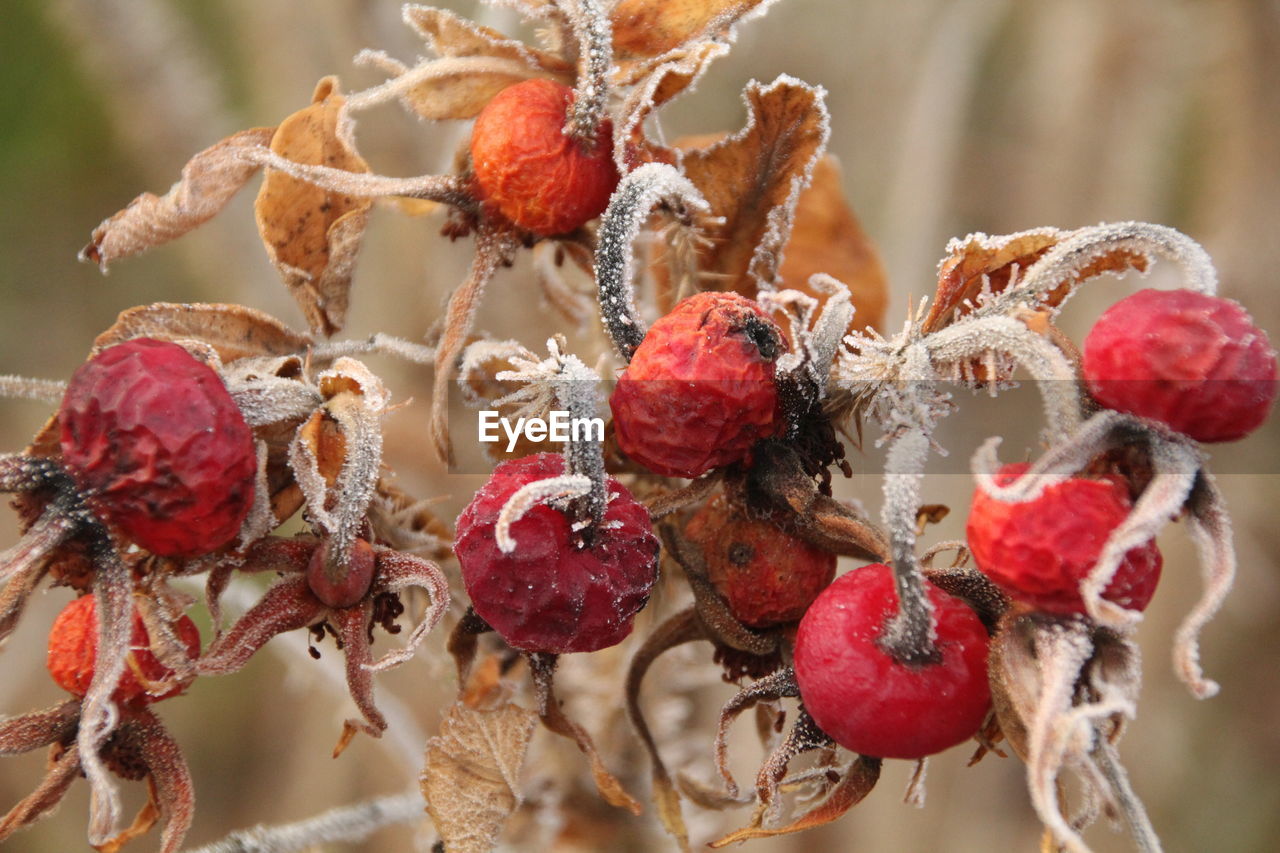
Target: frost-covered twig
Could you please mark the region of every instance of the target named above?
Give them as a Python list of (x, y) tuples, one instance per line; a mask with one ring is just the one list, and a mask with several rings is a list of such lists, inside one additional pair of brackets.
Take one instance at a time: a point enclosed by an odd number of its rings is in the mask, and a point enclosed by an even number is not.
[(691, 224), (692, 211), (707, 212), (711, 209), (693, 184), (673, 167), (659, 163), (650, 163), (637, 168), (621, 180), (601, 218), (595, 260), (595, 268), (602, 317), (605, 328), (619, 353), (628, 361), (644, 337), (645, 328), (636, 311), (632, 280), (635, 273), (634, 243), (654, 207), (662, 202), (685, 224)]
[(222, 840), (190, 850), (185, 853), (290, 853), (312, 849), (322, 844), (343, 842), (354, 843), (363, 841), (375, 832), (392, 825), (426, 819), (422, 794), (415, 790), (382, 797), (346, 806), (337, 807), (300, 821), (272, 826), (262, 825), (232, 833)]

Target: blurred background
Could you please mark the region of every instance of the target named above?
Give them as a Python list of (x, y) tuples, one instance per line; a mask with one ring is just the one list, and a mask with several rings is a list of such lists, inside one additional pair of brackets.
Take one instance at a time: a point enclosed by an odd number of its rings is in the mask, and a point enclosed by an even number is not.
[[(1220, 270), (1223, 294), (1241, 300), (1277, 341), (1280, 202), (1280, 4), (1272, 0), (916, 0), (910, 2), (783, 0), (741, 29), (735, 51), (661, 116), (667, 137), (740, 128), (742, 85), (786, 73), (825, 88), (846, 194), (883, 256), (892, 290), (886, 330), (900, 327), (909, 300), (932, 293), (935, 268), (949, 237), (1134, 219), (1176, 226), (1206, 246)], [(424, 51), (392, 0), (7, 0), (0, 35), (0, 373), (64, 379), (121, 309), (157, 300), (244, 302), (301, 328), (303, 320), (265, 257), (252, 220), (252, 187), (197, 233), (101, 273), (74, 258), (95, 225), (142, 191), (164, 192), (190, 155), (239, 128), (272, 124), (306, 104), (319, 77), (337, 73), (348, 91), (375, 84), (380, 75), (351, 63), (357, 50), (373, 46), (409, 62)], [(1166, 579), (1138, 633), (1146, 668), (1145, 693), (1121, 752), (1169, 850), (1272, 851), (1280, 828), (1280, 574), (1280, 536), (1273, 517), (1280, 498), (1280, 417), (1260, 433), (1211, 454), (1235, 520), (1241, 576), (1224, 610), (1204, 635), (1203, 662), (1223, 693), (1199, 703), (1173, 678), (1168, 661), (1172, 632), (1197, 595), (1199, 583), (1191, 542), (1176, 526), (1162, 536)], [(414, 786), (424, 738), (434, 731), (454, 688), (440, 629), (417, 660), (378, 681), (379, 699), (394, 720), (382, 742), (359, 738), (337, 762), (328, 757), (342, 719), (352, 713), (330, 644), (319, 664), (308, 660), (303, 633), (278, 639), (240, 675), (196, 683), (187, 696), (159, 708), (191, 762), (199, 803), (188, 845), (205, 844), (252, 823), (297, 820), (333, 806)], [(1039, 830), (1027, 799), (1021, 762), (990, 757), (971, 769), (962, 746), (932, 761), (925, 809), (901, 802), (910, 767), (895, 761), (868, 800), (835, 824), (807, 834), (749, 844), (753, 850), (1037, 850)], [(383, 206), (373, 214), (357, 271), (346, 337), (381, 331), (417, 340), (431, 325), (465, 269), (471, 242), (439, 238), (439, 221)], [(444, 474), (422, 452), (429, 375), (383, 360), (371, 360), (399, 401), (418, 400), (388, 418), (387, 461), (412, 493), (441, 497), (440, 516), (451, 520), (479, 481)], [(709, 779), (711, 719), (733, 689), (719, 683), (703, 649), (670, 655), (652, 676), (645, 702), (700, 738), (673, 746), (668, 762)], [(568, 801), (575, 825), (559, 833), (556, 849), (669, 849), (652, 821), (577, 803), (553, 784), (559, 764), (583, 771), (572, 747), (540, 734), (527, 768), (530, 802)], [(445, 171), (466, 126), (421, 124), (391, 107), (362, 116), (358, 144), (376, 171), (400, 176)], [(55, 589), (42, 597), (0, 653), (0, 715), (18, 714), (60, 700), (43, 670), (44, 630), (68, 593)], [(983, 406), (966, 402), (941, 439), (953, 456), (930, 481), (925, 499), (962, 507), (972, 484), (958, 472), (978, 442), (1018, 417), (963, 414)], [(537, 347), (546, 332), (531, 323), (519, 265), (493, 282), (478, 327)], [(86, 787), (79, 784), (53, 818), (7, 842), (6, 850), (84, 850)], [(1069, 304), (1062, 322), (1077, 339), (1106, 305), (1138, 286), (1133, 278), (1097, 282)], [(19, 451), (50, 413), (41, 403), (0, 401), (0, 447)], [(35, 785), (44, 757), (4, 758), (0, 807), (5, 810)], [(435, 838), (429, 828), (389, 830), (346, 850), (397, 851)], [(439, 4), (523, 38), (531, 34), (510, 11), (454, 2)], [(876, 452), (869, 448), (843, 490), (877, 506)], [(697, 843), (746, 822), (748, 808), (719, 817), (686, 810)], [(636, 780), (648, 777), (643, 757), (621, 732), (613, 755)], [(621, 655), (578, 666), (596, 668), (567, 678), (614, 680), (625, 664)], [(503, 841), (514, 849), (541, 849), (536, 820)], [(742, 780), (754, 772), (759, 749), (747, 736), (736, 749)], [(583, 711), (598, 738), (620, 723), (615, 710)], [(1125, 838), (1098, 826), (1089, 837), (1099, 850), (1128, 850)], [(686, 705), (663, 709), (657, 685), (685, 690)], [(960, 535), (959, 512), (929, 533), (937, 540)], [(1, 547), (17, 534), (5, 516)], [(232, 593), (251, 603), (256, 587)]]

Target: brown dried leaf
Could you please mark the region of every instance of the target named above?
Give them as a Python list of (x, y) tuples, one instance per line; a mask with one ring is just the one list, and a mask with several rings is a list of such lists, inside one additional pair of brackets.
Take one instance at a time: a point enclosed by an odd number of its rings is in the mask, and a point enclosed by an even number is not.
[[(566, 83), (572, 82), (574, 67), (551, 53), (540, 51), (446, 10), (409, 5), (404, 12), (405, 21), (426, 40), (431, 50), (445, 61), (427, 61), (406, 73), (424, 78), (404, 91), (402, 102), (425, 120), (472, 119), (493, 96), (508, 86), (534, 76), (550, 76)], [(452, 59), (475, 60), (468, 62), (448, 62)]]
[(839, 163), (830, 154), (819, 159), (814, 169), (812, 182), (799, 196), (794, 223), (779, 275), (785, 286), (803, 291), (824, 302), (828, 295), (809, 286), (809, 279), (813, 274), (826, 273), (848, 286), (855, 312), (850, 329), (878, 328), (882, 323), (888, 299), (885, 271), (875, 246), (863, 229), (844, 197)]
[(317, 469), (331, 490), (337, 485), (338, 477), (346, 460), (346, 438), (340, 424), (323, 410), (317, 410), (298, 431), (298, 440), (304, 443), (317, 462)]
[[(743, 828), (711, 843), (710, 847), (717, 848), (752, 839), (771, 837), (803, 831), (829, 823), (837, 819), (859, 802), (873, 789), (879, 777), (882, 762), (878, 759), (859, 756), (842, 778), (837, 786), (823, 802), (793, 822), (782, 827), (770, 828), (754, 825)], [(757, 819), (763, 816), (763, 810), (758, 810)]]
[[(327, 336), (341, 329), (345, 319), (354, 263), (372, 202), (369, 198), (350, 196), (324, 189), (268, 167), (254, 207), (260, 234), (271, 259), (303, 311), (313, 331)], [(271, 151), (296, 163), (325, 166), (365, 174), (369, 168), (345, 137), (339, 124), (344, 100), (335, 77), (325, 77), (316, 87), (312, 104), (284, 120), (270, 141)]]
[(621, 0), (611, 13), (615, 51), (621, 56), (652, 56), (670, 51), (693, 39), (715, 37), (726, 33), (737, 22), (754, 9), (768, 5), (767, 0)]
[(136, 337), (148, 337), (171, 341), (198, 340), (214, 349), (224, 364), (246, 357), (285, 356), (303, 352), (314, 343), (311, 337), (295, 332), (268, 314), (241, 305), (200, 303), (194, 304), (155, 303), (125, 310), (119, 314), (115, 323), (95, 339), (93, 347), (94, 352)]
[(783, 75), (766, 87), (752, 81), (743, 92), (749, 115), (745, 129), (707, 148), (687, 153), (683, 161), (685, 172), (710, 204), (712, 217), (722, 217), (722, 222), (703, 221), (703, 231), (713, 244), (702, 255), (700, 269), (710, 280), (709, 289), (735, 290), (749, 297), (776, 284), (783, 248), (789, 240), (796, 203), (825, 147), (828, 134), (827, 114), (823, 101), (824, 91)]
[(460, 701), (453, 705), (441, 725), (439, 734), (427, 742), (425, 767), (420, 782), (427, 809), (447, 849), (453, 853), (489, 853), (506, 821), (520, 803), (519, 775), (537, 720), (535, 713), (511, 703), (492, 710), (477, 710)]
[[(1002, 236), (972, 235), (965, 242), (953, 241), (950, 255), (940, 265), (936, 295), (922, 328), (923, 333), (936, 331), (951, 323), (957, 311), (962, 315), (972, 310), (971, 304), (982, 291), (985, 277), (993, 293), (999, 293), (1008, 287), (1016, 266), (1019, 275), (1070, 234), (1053, 228), (1043, 228)], [(1061, 303), (1078, 283), (1106, 272), (1121, 272), (1131, 269), (1145, 271), (1149, 262), (1147, 257), (1136, 252), (1117, 250), (1101, 256), (1091, 264), (1074, 271), (1071, 278), (1059, 283), (1040, 303), (1051, 308)]]
[(702, 76), (713, 61), (729, 52), (729, 46), (719, 42), (699, 42), (685, 50), (666, 55), (655, 61), (623, 63), (611, 81), (614, 88), (628, 91), (620, 113), (621, 118), (615, 128), (615, 157), (621, 168), (630, 169), (645, 162), (656, 160), (674, 163), (673, 152), (660, 148), (645, 137), (643, 128), (645, 120), (651, 113), (691, 87)]
[(240, 158), (237, 152), (249, 148), (259, 148), (267, 144), (275, 132), (275, 128), (261, 127), (241, 131), (196, 154), (182, 169), (180, 180), (173, 185), (163, 197), (145, 192), (134, 199), (127, 207), (105, 220), (92, 232), (91, 241), (80, 253), (79, 258), (97, 263), (103, 271), (115, 260), (137, 254), (186, 234), (216, 215), (258, 170), (259, 166)]

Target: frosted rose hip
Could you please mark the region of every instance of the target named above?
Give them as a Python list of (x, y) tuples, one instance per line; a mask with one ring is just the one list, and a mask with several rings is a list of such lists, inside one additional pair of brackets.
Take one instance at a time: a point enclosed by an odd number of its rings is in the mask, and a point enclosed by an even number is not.
[(1206, 443), (1240, 439), (1264, 423), (1276, 393), (1277, 360), (1265, 333), (1254, 325), (1248, 314), (1236, 302), (1188, 290), (1145, 289), (1128, 296), (1103, 313), (1084, 341), (1082, 368), (1091, 395), (1106, 407), (1162, 422), (1176, 431)]
[(512, 553), (501, 552), (495, 537), (496, 520), (512, 494), (528, 483), (562, 475), (565, 463), (560, 455), (543, 453), (501, 463), (459, 516), (454, 549), (461, 568), (463, 581), (475, 611), (514, 648), (532, 652), (560, 653), (593, 651), (617, 644), (632, 631), (634, 615), (645, 605), (657, 576), (658, 545), (647, 509), (613, 478), (608, 479), (609, 502), (603, 524), (596, 527), (586, 542), (572, 528), (572, 520), (561, 510), (545, 504), (534, 506), (509, 528), (516, 547)]
[(799, 620), (815, 597), (831, 582), (837, 567), (837, 557), (787, 533), (768, 521), (750, 518), (746, 513), (731, 506), (719, 495), (692, 518), (684, 534), (702, 548), (709, 581), (723, 598), (734, 617), (745, 625), (761, 628)]
[[(978, 567), (1013, 598), (1047, 612), (1065, 614), (1086, 612), (1079, 586), (1093, 569), (1110, 534), (1128, 515), (1132, 505), (1125, 485), (1116, 477), (1098, 479), (1072, 478), (1047, 488), (1035, 499), (1019, 503), (1001, 501), (975, 489), (966, 528), (968, 543)], [(1162, 569), (1162, 558), (1154, 540), (1127, 552), (1102, 597), (1132, 610), (1144, 610), (1153, 597)], [(1007, 485), (1027, 470), (1028, 464), (1005, 464), (995, 477), (998, 485)]]
[(666, 476), (696, 477), (712, 469), (743, 459), (758, 439), (775, 436), (782, 427), (775, 376), (776, 361), (784, 346), (780, 330), (754, 301), (733, 293), (703, 292), (682, 301), (648, 330), (609, 399), (615, 432), (622, 451), (651, 470)]
[(881, 758), (918, 759), (941, 751), (974, 736), (991, 706), (987, 672), (988, 635), (976, 613), (963, 602), (927, 583), (927, 592), (936, 617), (939, 663), (909, 666), (895, 660), (877, 643), (887, 622), (897, 610), (897, 599), (892, 572), (885, 564), (871, 564), (840, 576), (817, 597), (800, 622), (795, 642), (794, 671), (804, 707), (819, 727), (839, 744), (859, 754)]
[(546, 79), (531, 79), (505, 88), (488, 103), (476, 118), (470, 145), (472, 168), (484, 201), (516, 224), (544, 237), (571, 232), (603, 212), (619, 179), (612, 157), (612, 133), (610, 121), (601, 122), (594, 144), (587, 148), (564, 132), (567, 112), (573, 98), (573, 89)]
[[(55, 682), (74, 695), (82, 697), (87, 693), (94, 674), (98, 637), (98, 623), (95, 597), (88, 593), (69, 603), (56, 618), (50, 631), (47, 666)], [(135, 608), (132, 613), (129, 657), (125, 669), (112, 696), (113, 700), (124, 705), (138, 706), (153, 703), (182, 693), (190, 682), (172, 682), (175, 674), (160, 662), (150, 648), (150, 639), (140, 615)], [(199, 656), (200, 640), (198, 629), (189, 617), (182, 616), (172, 626), (191, 660)], [(168, 688), (158, 693), (152, 692), (157, 686), (168, 684)]]
[(59, 414), (62, 459), (96, 512), (131, 541), (157, 555), (183, 557), (209, 553), (232, 542), (253, 503), (256, 461), (252, 432), (217, 373), (176, 344), (139, 337), (105, 349), (78, 368), (70, 379)]

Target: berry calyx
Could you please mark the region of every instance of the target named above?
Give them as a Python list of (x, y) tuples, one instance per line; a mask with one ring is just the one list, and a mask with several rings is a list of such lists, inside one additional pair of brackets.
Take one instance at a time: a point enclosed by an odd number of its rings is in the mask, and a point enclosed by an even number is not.
[(964, 602), (927, 583), (927, 593), (933, 607), (940, 661), (922, 664), (904, 664), (894, 659), (878, 641), (898, 605), (892, 570), (883, 564), (871, 564), (840, 576), (818, 596), (800, 621), (795, 643), (794, 670), (804, 708), (821, 729), (843, 747), (870, 757), (916, 759), (940, 752), (973, 736), (981, 725), (991, 704), (987, 672), (988, 634), (975, 612)]
[(585, 529), (559, 508), (545, 504), (532, 505), (509, 529), (517, 547), (509, 554), (500, 549), (495, 532), (499, 515), (515, 491), (530, 483), (562, 476), (565, 462), (560, 455), (543, 453), (501, 463), (459, 516), (454, 549), (461, 568), (462, 579), (475, 611), (513, 647), (528, 652), (559, 653), (593, 651), (617, 644), (632, 632), (634, 615), (645, 605), (657, 576), (658, 544), (647, 509), (613, 478), (607, 479), (608, 501), (603, 523)]
[[(84, 697), (93, 679), (98, 639), (98, 622), (95, 597), (88, 593), (72, 601), (57, 616), (50, 631), (47, 661), (48, 670), (56, 683), (75, 696)], [(126, 667), (112, 696), (113, 701), (124, 706), (139, 707), (181, 694), (190, 685), (190, 679), (178, 681), (174, 672), (162, 664), (151, 650), (151, 641), (141, 616), (135, 607), (132, 613), (130, 648), (126, 661)], [(188, 658), (195, 659), (200, 654), (200, 635), (193, 621), (184, 615), (171, 625), (185, 648)]]
[(566, 116), (573, 99), (573, 89), (546, 79), (530, 79), (510, 86), (495, 95), (477, 116), (470, 143), (472, 167), (482, 200), (515, 224), (544, 237), (569, 233), (603, 212), (620, 178), (612, 158), (612, 127), (608, 119), (600, 123), (596, 138), (587, 145), (565, 133)]
[(176, 344), (147, 338), (137, 338), (105, 349), (79, 367), (71, 377), (59, 412), (61, 452), (65, 465), (97, 514), (132, 542), (159, 556), (187, 557), (210, 553), (228, 544), (237, 535), (252, 505), (257, 466), (252, 432), (217, 373)]
[[(1098, 479), (1072, 478), (1044, 489), (1036, 499), (1018, 503), (1001, 501), (978, 489), (974, 493), (966, 528), (968, 544), (980, 569), (1013, 598), (1046, 612), (1067, 615), (1087, 612), (1079, 587), (1093, 569), (1110, 534), (1128, 515), (1132, 505), (1126, 485), (1117, 476)], [(1154, 540), (1127, 552), (1101, 597), (1131, 610), (1144, 610), (1151, 601), (1161, 573), (1162, 557)], [(994, 478), (998, 485), (1008, 485), (1030, 467), (1024, 463), (1004, 465)]]
[(1144, 289), (1124, 298), (1102, 314), (1084, 341), (1082, 368), (1090, 394), (1105, 407), (1161, 422), (1174, 430), (1202, 442), (1232, 441), (1246, 436), (1265, 421), (1277, 391), (1277, 359), (1264, 331), (1255, 326), (1247, 312), (1233, 301), (1188, 290)]
[(718, 496), (691, 519), (685, 530), (686, 537), (701, 547), (709, 580), (738, 621), (749, 627), (762, 628), (798, 621), (815, 598), (834, 578), (837, 562), (835, 555), (788, 534), (770, 522), (749, 517), (745, 512), (732, 506), (723, 496)]
[(785, 346), (780, 330), (755, 302), (732, 292), (701, 292), (682, 301), (648, 330), (609, 399), (617, 441), (625, 454), (663, 476), (697, 477), (711, 469), (742, 460), (759, 439), (777, 435), (783, 426), (775, 377), (776, 361)]

